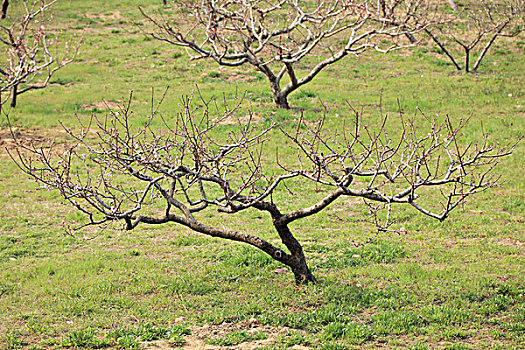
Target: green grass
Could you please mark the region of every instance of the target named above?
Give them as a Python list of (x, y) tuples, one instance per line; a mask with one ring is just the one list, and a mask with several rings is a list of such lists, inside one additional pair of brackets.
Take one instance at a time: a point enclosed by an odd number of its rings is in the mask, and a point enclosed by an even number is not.
[[(318, 284), (296, 287), (290, 272), (281, 273), (282, 266), (252, 247), (198, 235), (178, 226), (140, 227), (128, 233), (117, 224), (100, 231), (87, 229), (74, 238), (65, 233), (63, 221), (73, 225), (84, 219), (71, 208), (62, 204), (56, 192), (37, 189), (14, 165), (2, 147), (0, 159), (0, 348), (12, 349), (87, 348), (138, 348), (157, 338), (181, 346), (191, 327), (237, 323), (254, 318), (266, 327), (288, 327), (284, 334), (252, 333), (242, 330), (219, 337), (208, 337), (210, 343), (227, 346), (268, 338), (275, 342), (260, 349), (287, 349), (299, 344), (316, 349), (521, 349), (525, 343), (525, 196), (523, 176), (525, 148), (522, 142), (513, 156), (501, 162), (502, 186), (472, 198), (443, 224), (417, 214), (410, 208), (397, 207), (396, 216), (408, 234), (382, 234), (368, 246), (356, 247), (353, 242), (364, 242), (372, 235), (362, 223), (343, 223), (335, 217), (364, 213), (361, 203), (338, 202), (319, 215), (297, 222), (291, 228), (303, 244)], [(196, 83), (204, 98), (244, 95), (263, 124), (272, 118), (284, 128), (293, 128), (301, 110), (274, 110), (267, 81), (249, 67), (220, 69), (211, 61), (189, 61), (183, 50), (144, 37), (132, 22), (142, 20), (134, 1), (59, 1), (55, 7), (55, 28), (64, 39), (75, 33), (85, 38), (76, 62), (59, 71), (48, 88), (20, 96), (18, 108), (9, 112), (12, 123), (46, 139), (62, 138), (57, 121), (72, 127), (87, 121), (91, 114), (105, 115), (104, 101), (117, 102), (127, 98), (132, 88), (137, 123), (146, 120), (153, 88), (157, 101), (168, 84), (170, 88), (160, 111), (169, 122), (178, 111), (182, 96), (196, 93)], [(291, 105), (302, 108), (306, 122), (318, 121), (326, 102), (328, 128), (339, 128), (342, 118), (351, 118), (347, 103), (365, 111), (365, 123), (378, 125), (378, 105), (382, 93), (383, 110), (392, 114), (393, 129), (399, 105), (410, 116), (418, 105), (430, 116), (449, 114), (453, 120), (471, 117), (462, 135), (465, 144), (481, 136), (481, 122), (492, 141), (509, 142), (525, 131), (525, 108), (523, 52), (509, 42), (500, 41), (476, 74), (457, 74), (433, 48), (416, 49), (385, 55), (370, 53), (335, 64), (290, 97)], [(207, 222), (245, 230), (277, 244), (269, 219), (252, 210), (237, 216), (206, 212), (203, 217)], [(285, 210), (310, 205), (321, 195), (311, 186), (296, 191), (310, 196), (280, 194), (275, 198), (285, 203)], [(268, 155), (287, 147), (278, 135), (268, 148)], [(160, 6), (161, 1), (141, 1), (148, 11)], [(0, 127), (5, 128), (6, 120), (2, 117)]]
[(97, 349), (115, 347), (123, 349), (141, 349), (141, 342), (149, 342), (164, 339), (174, 346), (182, 346), (185, 342), (183, 335), (187, 335), (191, 334), (189, 329), (181, 325), (171, 326), (167, 328), (155, 327), (150, 324), (140, 324), (137, 328), (133, 329), (120, 328), (112, 330), (102, 335), (97, 334), (97, 331), (91, 328), (80, 329), (70, 332), (67, 338), (63, 340), (60, 346), (66, 348), (88, 348)]

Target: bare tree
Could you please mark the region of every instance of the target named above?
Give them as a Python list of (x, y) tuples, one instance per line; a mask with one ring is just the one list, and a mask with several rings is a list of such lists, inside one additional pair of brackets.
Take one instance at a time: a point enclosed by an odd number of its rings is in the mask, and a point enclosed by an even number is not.
[(266, 77), (270, 85), (276, 105), (281, 108), (289, 108), (288, 98), (289, 94), (310, 81), (325, 68), (348, 55), (359, 55), (371, 49), (386, 53), (403, 46), (412, 44), (415, 40), (412, 34), (424, 28), (432, 21), (430, 7), (433, 1), (419, 0), (334, 0), (322, 2), (287, 0), (252, 1), (234, 0), (204, 0), (198, 1), (174, 0), (175, 10), (168, 14), (150, 15), (141, 10), (144, 16), (155, 26), (150, 34), (156, 39), (186, 48), (192, 59), (211, 59), (223, 66), (234, 67), (247, 64), (253, 66)]
[[(66, 150), (18, 144), (17, 153), (10, 155), (20, 168), (45, 188), (58, 189), (65, 200), (88, 217), (88, 222), (76, 229), (91, 225), (102, 225), (111, 221), (122, 221), (126, 230), (131, 230), (143, 224), (156, 225), (174, 222), (206, 235), (247, 243), (263, 251), (276, 260), (290, 267), (298, 283), (315, 281), (306, 261), (302, 246), (289, 229), (291, 223), (325, 210), (331, 203), (346, 197), (362, 198), (370, 213), (369, 217), (359, 218), (373, 224), (379, 232), (393, 230), (391, 212), (396, 205), (407, 205), (432, 218), (443, 220), (468, 197), (498, 185), (499, 176), (490, 175), (501, 158), (510, 154), (516, 145), (501, 147), (490, 144), (486, 134), (479, 145), (469, 144), (462, 148), (458, 139), (464, 120), (454, 127), (448, 117), (441, 125), (423, 116), (419, 119), (428, 124), (422, 133), (417, 131), (415, 118), (399, 117), (400, 126), (399, 133), (387, 132), (389, 123), (385, 116), (377, 129), (363, 125), (361, 113), (355, 112), (349, 127), (337, 131), (324, 129), (324, 116), (315, 126), (300, 120), (294, 131), (287, 131), (272, 124), (257, 125), (250, 111), (240, 114), (240, 105), (220, 109), (208, 101), (200, 110), (192, 108), (191, 99), (185, 99), (179, 117), (161, 130), (152, 129), (151, 123), (156, 113), (154, 109), (146, 122), (135, 123), (129, 103), (101, 119), (94, 118), (77, 132), (64, 128), (77, 142)], [(201, 212), (215, 209), (224, 215), (250, 210), (265, 212), (270, 216), (275, 230), (286, 251), (255, 234), (238, 231), (208, 224)], [(292, 145), (293, 153), (278, 153), (274, 161), (263, 148), (274, 132), (281, 132)], [(288, 194), (302, 198), (300, 202), (312, 202), (304, 207), (291, 209), (277, 200)], [(216, 127), (233, 119), (239, 126), (222, 138), (217, 138)], [(308, 191), (310, 182), (326, 193), (314, 201), (308, 199), (320, 194)], [(97, 141), (92, 138), (95, 131)]]
[[(487, 53), (498, 37), (510, 37), (518, 35), (523, 29), (523, 23), (518, 22), (525, 17), (525, 2), (521, 0), (497, 1), (485, 0), (467, 1), (454, 8), (455, 12), (449, 20), (442, 22), (438, 27), (437, 32), (429, 28), (425, 28), (426, 33), (440, 48), (458, 70), (464, 70), (469, 73), (477, 70)], [(463, 68), (455, 57), (456, 53), (446, 48), (448, 44), (457, 45), (464, 53), (464, 63)], [(471, 53), (478, 51), (478, 57), (471, 68)], [(480, 52), (475, 48), (481, 46)]]
[[(32, 90), (46, 87), (55, 72), (69, 63), (75, 58), (80, 41), (76, 44), (65, 42), (65, 48), (59, 57), (57, 41), (56, 37), (49, 35), (46, 25), (50, 8), (55, 2), (21, 0), (16, 4), (22, 8), (13, 7), (12, 12), (19, 15), (11, 16), (6, 23), (0, 23), (0, 49), (2, 53), (0, 57), (0, 104), (4, 103), (11, 97), (11, 107), (16, 107), (18, 95)], [(7, 0), (3, 3), (7, 7)]]

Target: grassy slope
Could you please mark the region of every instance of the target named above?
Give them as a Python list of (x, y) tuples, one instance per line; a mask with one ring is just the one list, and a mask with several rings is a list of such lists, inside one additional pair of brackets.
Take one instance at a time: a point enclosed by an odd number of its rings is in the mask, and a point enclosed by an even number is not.
[[(476, 197), (443, 224), (420, 216), (406, 208), (397, 212), (409, 233), (403, 237), (382, 235), (378, 241), (364, 248), (354, 248), (350, 240), (366, 240), (366, 230), (340, 224), (333, 216), (349, 208), (340, 202), (321, 215), (301, 221), (294, 226), (320, 282), (313, 286), (295, 288), (290, 275), (273, 272), (279, 265), (243, 245), (202, 237), (175, 226), (143, 227), (128, 233), (113, 227), (101, 233), (85, 232), (93, 240), (76, 239), (63, 235), (62, 221), (73, 222), (82, 219), (67, 207), (60, 206), (55, 193), (39, 191), (19, 173), (3, 151), (0, 156), (0, 200), (3, 204), (0, 223), (0, 330), (0, 343), (8, 347), (59, 347), (92, 331), (99, 335), (148, 323), (164, 328), (182, 316), (188, 324), (243, 320), (255, 316), (260, 322), (306, 330), (308, 336), (282, 339), (282, 348), (301, 342), (325, 349), (396, 347), (402, 348), (497, 349), (521, 348), (525, 341), (525, 238), (523, 225), (525, 210), (523, 173), (524, 147), (522, 143), (512, 158), (505, 160), (500, 168), (506, 183), (499, 189)], [(143, 38), (129, 20), (141, 21), (134, 1), (63, 1), (56, 7), (55, 24), (67, 35), (83, 33), (84, 43), (77, 62), (57, 74), (58, 85), (20, 97), (20, 107), (9, 113), (14, 124), (48, 136), (57, 128), (57, 120), (74, 126), (76, 113), (85, 121), (91, 113), (103, 114), (101, 100), (120, 101), (133, 89), (137, 116), (146, 113), (152, 86), (158, 95), (168, 85), (172, 86), (161, 109), (168, 116), (176, 113), (181, 94), (192, 94), (197, 83), (204, 96), (231, 96), (236, 89), (247, 94), (259, 116), (272, 116), (286, 127), (298, 116), (298, 111), (274, 111), (265, 81), (249, 69), (220, 69), (209, 62), (189, 62), (179, 49)], [(429, 114), (450, 114), (453, 118), (472, 117), (464, 136), (467, 141), (480, 136), (480, 120), (494, 140), (509, 140), (525, 130), (525, 78), (522, 39), (511, 46), (501, 41), (487, 58), (478, 75), (458, 75), (441, 57), (421, 47), (404, 55), (369, 54), (332, 66), (309, 85), (292, 95), (291, 104), (305, 108), (305, 118), (316, 121), (321, 100), (329, 105), (329, 127), (338, 126), (335, 114), (348, 115), (346, 103), (365, 108), (377, 105), (381, 91), (386, 110), (396, 111), (398, 99), (408, 114), (418, 105)], [(220, 217), (209, 213), (210, 222), (225, 222), (233, 227), (246, 223), (245, 230), (275, 241), (275, 236), (268, 228), (268, 219), (250, 211), (242, 217)], [(312, 199), (302, 198), (295, 205), (307, 205)], [(378, 120), (372, 107), (370, 124)], [(153, 8), (158, 1), (149, 1), (146, 8)]]

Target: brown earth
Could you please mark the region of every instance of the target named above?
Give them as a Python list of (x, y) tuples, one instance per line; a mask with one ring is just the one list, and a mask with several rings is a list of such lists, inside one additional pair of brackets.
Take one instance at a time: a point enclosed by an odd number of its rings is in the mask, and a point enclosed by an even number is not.
[(115, 11), (107, 14), (95, 13), (90, 13), (86, 14), (86, 17), (90, 19), (118, 19), (122, 18), (120, 11)]
[(15, 150), (17, 142), (23, 145), (29, 146), (34, 144), (35, 145), (40, 145), (47, 144), (51, 143), (52, 139), (48, 136), (43, 135), (37, 130), (17, 128), (12, 128), (12, 131), (8, 128), (0, 128), (0, 153), (5, 153), (5, 149), (11, 150)]
[[(291, 330), (286, 327), (273, 327), (264, 325), (254, 318), (237, 323), (207, 324), (200, 327), (190, 327), (191, 335), (184, 337), (186, 341), (182, 347), (171, 345), (164, 341), (148, 342), (145, 347), (146, 350), (164, 350), (173, 349), (196, 350), (224, 350), (228, 349), (243, 350), (254, 350), (267, 345), (272, 345), (276, 343), (279, 336), (287, 334)], [(230, 346), (223, 346), (206, 344), (205, 339), (211, 339), (222, 338), (235, 331), (245, 331), (249, 333), (264, 333), (267, 337), (266, 339), (253, 341)], [(300, 345), (295, 345), (290, 349), (303, 350), (307, 350), (311, 348)], [(298, 332), (296, 329), (294, 332)]]
[(99, 110), (118, 110), (120, 106), (122, 106), (123, 105), (113, 101), (102, 101), (100, 102), (94, 102), (96, 103), (82, 105), (82, 108), (89, 111), (93, 109), (93, 108), (97, 108)]

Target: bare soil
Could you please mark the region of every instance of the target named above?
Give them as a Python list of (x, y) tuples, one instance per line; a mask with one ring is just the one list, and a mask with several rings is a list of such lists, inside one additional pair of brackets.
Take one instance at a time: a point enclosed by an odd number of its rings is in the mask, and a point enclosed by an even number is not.
[[(290, 329), (286, 327), (273, 327), (264, 325), (254, 318), (237, 323), (207, 324), (200, 327), (190, 327), (191, 331), (191, 335), (185, 337), (186, 343), (181, 347), (171, 345), (164, 341), (157, 341), (146, 344), (145, 350), (160, 350), (177, 349), (181, 348), (187, 350), (224, 350), (228, 349), (243, 350), (253, 350), (268, 345), (272, 345), (276, 343), (278, 337), (289, 332)], [(235, 331), (245, 331), (249, 333), (253, 333), (260, 332), (265, 334), (267, 338), (263, 340), (259, 340), (241, 343), (236, 345), (228, 346), (211, 345), (206, 343), (204, 339), (211, 339), (222, 338)], [(303, 350), (307, 350), (311, 348), (300, 345), (295, 345), (290, 349)]]
[(92, 19), (118, 19), (122, 18), (120, 11), (116, 11), (109, 13), (105, 14), (97, 13), (90, 13), (86, 14), (86, 17)]
[(99, 110), (118, 110), (121, 105), (121, 104), (118, 103), (113, 101), (101, 101), (99, 102), (94, 102), (96, 103), (82, 105), (82, 108), (89, 111), (95, 108)]
[(52, 139), (48, 136), (42, 135), (41, 131), (30, 129), (14, 128), (11, 130), (8, 128), (0, 128), (0, 154), (4, 154), (6, 149), (11, 150), (15, 150), (17, 142), (23, 145), (40, 145), (47, 144), (51, 143)]
[(249, 122), (252, 124), (257, 124), (262, 121), (264, 121), (264, 117), (261, 116), (255, 113), (252, 113), (250, 117), (250, 114), (246, 114), (246, 115), (233, 118), (227, 118), (219, 122), (219, 124), (224, 125), (245, 125)]

